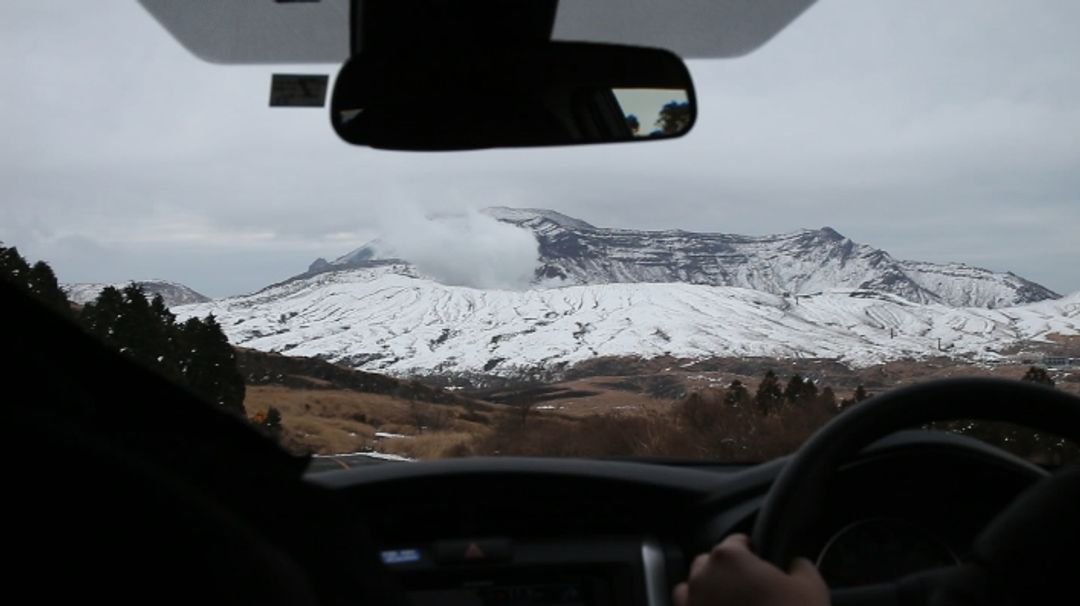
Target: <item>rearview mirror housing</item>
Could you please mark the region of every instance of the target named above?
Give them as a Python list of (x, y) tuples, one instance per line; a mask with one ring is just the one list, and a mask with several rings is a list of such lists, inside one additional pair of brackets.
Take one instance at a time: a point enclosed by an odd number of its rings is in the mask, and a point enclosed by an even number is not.
[(426, 151), (584, 144), (669, 139), (687, 134), (696, 120), (696, 102), (691, 77), (681, 58), (666, 50), (599, 44), (551, 42), (545, 44), (506, 49), (458, 49), (434, 55), (430, 52), (363, 53), (348, 60), (337, 75), (331, 102), (331, 122), (338, 135), (348, 143), (384, 149)]

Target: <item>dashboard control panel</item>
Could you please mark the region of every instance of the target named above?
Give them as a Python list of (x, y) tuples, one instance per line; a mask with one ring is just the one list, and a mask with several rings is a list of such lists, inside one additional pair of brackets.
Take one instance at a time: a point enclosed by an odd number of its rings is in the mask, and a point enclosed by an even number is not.
[(379, 552), (384, 563), (395, 574), (416, 606), (669, 606), (665, 552), (657, 541), (642, 537), (601, 537), (577, 539), (517, 540), (507, 537), (465, 537), (418, 544), (387, 546)]

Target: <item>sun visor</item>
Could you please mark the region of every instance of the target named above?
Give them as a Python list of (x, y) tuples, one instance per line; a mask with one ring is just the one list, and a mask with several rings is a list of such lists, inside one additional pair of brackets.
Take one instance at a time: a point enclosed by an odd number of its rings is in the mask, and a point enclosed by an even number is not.
[[(204, 61), (227, 64), (341, 63), (350, 56), (350, 0), (139, 0), (140, 4), (183, 46)], [(557, 40), (601, 42), (665, 48), (685, 58), (723, 58), (744, 55), (764, 44), (808, 8), (814, 0), (566, 0), (558, 8), (553, 38)]]
[(685, 58), (730, 58), (744, 55), (758, 48), (782, 30), (810, 6), (815, 0), (575, 0), (563, 0), (557, 12), (553, 38), (560, 40), (573, 40), (666, 48)]
[(237, 64), (342, 63), (350, 56), (349, 0), (140, 0), (140, 4), (185, 48), (199, 58), (212, 63)]

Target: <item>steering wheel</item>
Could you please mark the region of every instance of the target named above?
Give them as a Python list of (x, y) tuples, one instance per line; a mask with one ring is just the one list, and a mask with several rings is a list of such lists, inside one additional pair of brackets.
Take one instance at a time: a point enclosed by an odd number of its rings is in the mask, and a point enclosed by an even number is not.
[(824, 505), (834, 473), (838, 467), (875, 441), (897, 431), (933, 422), (966, 419), (1006, 421), (1080, 442), (1080, 398), (1056, 389), (1030, 382), (988, 378), (963, 378), (924, 383), (881, 394), (856, 405), (820, 429), (792, 456), (767, 493), (753, 529), (751, 542), (759, 556), (784, 570), (799, 556), (814, 558), (808, 538), (824, 518)]

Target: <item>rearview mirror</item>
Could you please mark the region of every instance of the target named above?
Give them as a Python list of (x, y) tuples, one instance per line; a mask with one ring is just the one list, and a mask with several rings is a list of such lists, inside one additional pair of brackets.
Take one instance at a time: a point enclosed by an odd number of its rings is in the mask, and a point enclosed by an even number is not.
[(664, 139), (682, 136), (692, 128), (697, 113), (690, 74), (680, 58), (665, 50), (609, 45), (553, 42), (544, 45), (513, 49), (459, 50), (441, 54), (395, 52), (382, 55), (367, 52), (347, 60), (336, 79), (331, 104), (331, 122), (339, 137), (352, 144), (399, 150), (446, 150), (601, 143)]

